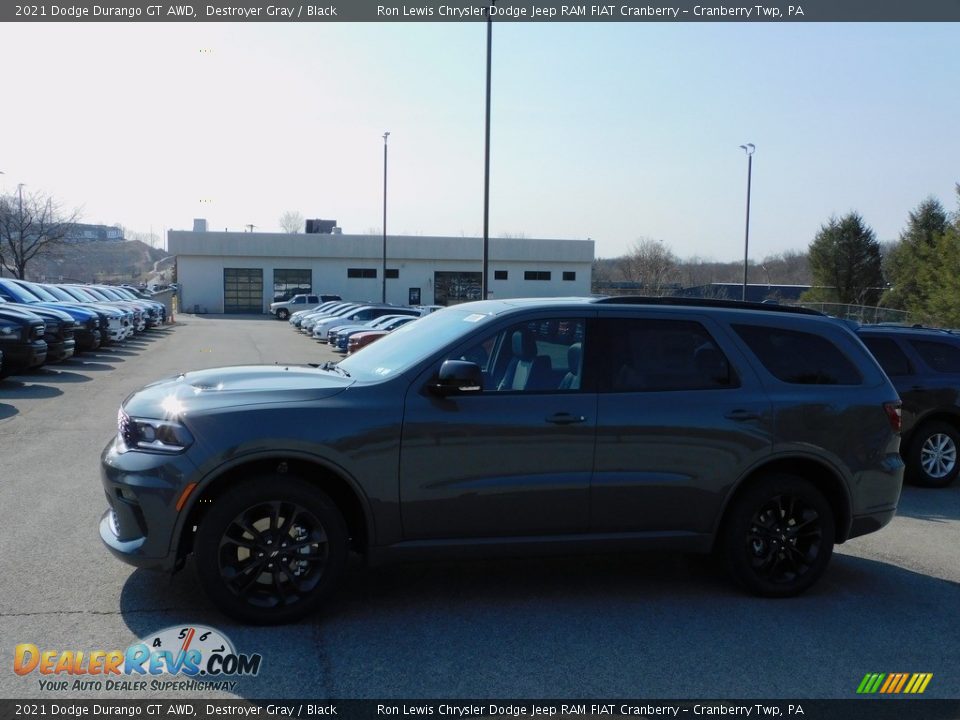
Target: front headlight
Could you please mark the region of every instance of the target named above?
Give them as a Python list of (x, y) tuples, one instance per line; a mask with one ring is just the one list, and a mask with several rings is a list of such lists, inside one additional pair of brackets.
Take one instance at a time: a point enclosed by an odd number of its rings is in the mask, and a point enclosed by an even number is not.
[(0, 340), (19, 340), (19, 326), (3, 324), (0, 327)]
[(122, 453), (131, 450), (142, 450), (169, 453), (177, 453), (185, 451), (193, 442), (193, 438), (185, 426), (175, 421), (131, 417), (121, 409), (118, 414), (117, 450)]

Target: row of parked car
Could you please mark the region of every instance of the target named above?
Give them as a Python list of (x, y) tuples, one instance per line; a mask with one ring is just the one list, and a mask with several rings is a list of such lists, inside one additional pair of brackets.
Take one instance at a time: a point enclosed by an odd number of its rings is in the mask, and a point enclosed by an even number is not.
[(436, 306), (407, 307), (393, 305), (332, 300), (289, 314), (288, 320), (294, 328), (322, 343), (327, 343), (334, 352), (350, 354), (355, 352), (404, 325), (432, 311)]
[(132, 335), (166, 322), (166, 306), (133, 288), (113, 286), (39, 283), (0, 277), (0, 378), (34, 369), (42, 365), (62, 362), (78, 353), (92, 351), (109, 344), (122, 342)]

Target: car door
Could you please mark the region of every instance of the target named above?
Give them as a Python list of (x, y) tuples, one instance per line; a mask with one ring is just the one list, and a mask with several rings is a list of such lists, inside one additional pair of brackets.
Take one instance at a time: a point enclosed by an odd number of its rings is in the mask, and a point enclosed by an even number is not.
[(598, 374), (597, 447), (591, 494), (591, 532), (638, 532), (695, 538), (711, 532), (727, 492), (746, 467), (770, 453), (772, 409), (765, 392), (733, 342), (709, 318), (635, 313), (603, 316), (596, 323), (588, 371)]
[(431, 390), (442, 360), (420, 375), (407, 392), (403, 427), (400, 469), (401, 512), (405, 539), (476, 538), (557, 535), (582, 532), (587, 529), (590, 478), (592, 471), (596, 418), (596, 393), (582, 382), (583, 350), (589, 340), (586, 334), (588, 311), (557, 316), (542, 316), (504, 324), (462, 344), (444, 358), (477, 362), (485, 376), (482, 390), (443, 397)]

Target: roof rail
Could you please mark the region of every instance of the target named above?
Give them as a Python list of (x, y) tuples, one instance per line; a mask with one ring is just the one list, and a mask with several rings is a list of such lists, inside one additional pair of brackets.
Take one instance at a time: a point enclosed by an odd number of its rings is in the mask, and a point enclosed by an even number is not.
[(930, 332), (939, 332), (943, 333), (954, 334), (955, 331), (944, 328), (926, 326), (918, 323), (910, 324), (891, 322), (882, 322), (880, 323), (865, 324), (861, 327), (868, 328), (890, 328), (906, 330), (914, 330)]
[(609, 296), (596, 299), (595, 303), (604, 304), (657, 305), (699, 307), (711, 307), (718, 308), (755, 310), (826, 317), (824, 313), (808, 308), (770, 303), (754, 302), (724, 299), (663, 296), (650, 297), (644, 296)]

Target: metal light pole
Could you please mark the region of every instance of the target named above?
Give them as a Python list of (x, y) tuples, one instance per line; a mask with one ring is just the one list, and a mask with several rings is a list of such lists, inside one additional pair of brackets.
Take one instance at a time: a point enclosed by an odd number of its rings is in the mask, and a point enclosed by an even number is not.
[(23, 215), (23, 207), (22, 188), (26, 185), (23, 183), (19, 183), (17, 187), (19, 199), (18, 222), (20, 226), (21, 239), (22, 239)]
[(383, 169), (383, 227), (382, 250), (382, 303), (386, 303), (386, 271), (387, 249), (387, 183), (388, 139), (390, 132), (388, 131), (383, 134), (384, 146)]
[[(490, 164), (491, 87), (492, 35), (492, 13), (488, 10), (487, 19), (486, 83), (485, 143), (483, 230), (481, 296), (485, 301), (489, 296), (489, 186)], [(495, 5), (495, 0), (491, 0), (491, 10)]]
[(755, 151), (755, 144), (748, 143), (739, 147), (744, 150), (748, 158), (747, 198), (746, 205), (745, 249), (744, 254), (742, 300), (746, 302), (747, 296), (748, 268), (749, 232), (750, 218), (751, 183), (752, 175), (752, 157)]

